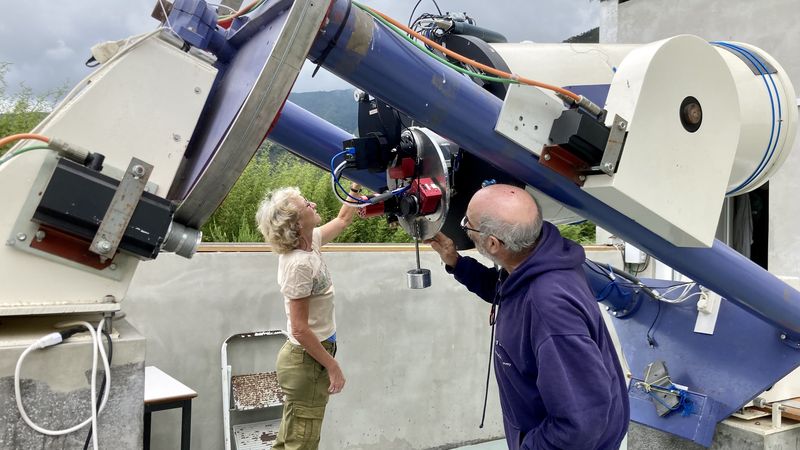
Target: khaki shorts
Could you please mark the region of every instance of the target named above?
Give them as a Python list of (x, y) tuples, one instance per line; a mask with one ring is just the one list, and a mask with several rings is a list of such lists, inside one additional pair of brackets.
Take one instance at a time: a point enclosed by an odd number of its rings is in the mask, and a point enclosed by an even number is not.
[[(277, 360), (277, 374), (279, 384), (285, 396), (282, 419), (277, 439), (272, 448), (276, 450), (316, 450), (319, 444), (321, 427), (329, 395), (328, 390), (330, 382), (327, 370), (306, 352), (304, 348), (287, 341), (280, 350)], [(326, 341), (321, 344), (330, 354), (335, 356), (336, 343)]]

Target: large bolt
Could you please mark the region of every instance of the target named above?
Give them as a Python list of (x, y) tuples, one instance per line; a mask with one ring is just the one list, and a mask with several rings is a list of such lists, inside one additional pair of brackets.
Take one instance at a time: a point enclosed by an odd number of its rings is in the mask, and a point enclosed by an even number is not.
[(132, 166), (131, 170), (131, 174), (137, 179), (140, 178), (145, 175), (146, 170), (145, 169), (142, 165), (136, 165)]
[(105, 240), (102, 240), (97, 243), (97, 247), (98, 251), (104, 254), (107, 253), (111, 251), (112, 245), (109, 241)]

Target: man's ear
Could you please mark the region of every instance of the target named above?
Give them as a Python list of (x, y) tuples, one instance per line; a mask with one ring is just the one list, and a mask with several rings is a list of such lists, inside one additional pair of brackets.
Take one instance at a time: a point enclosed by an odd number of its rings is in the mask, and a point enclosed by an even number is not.
[(492, 235), (488, 235), (487, 239), (488, 243), (487, 249), (491, 255), (496, 255), (502, 249), (502, 245), (499, 239)]

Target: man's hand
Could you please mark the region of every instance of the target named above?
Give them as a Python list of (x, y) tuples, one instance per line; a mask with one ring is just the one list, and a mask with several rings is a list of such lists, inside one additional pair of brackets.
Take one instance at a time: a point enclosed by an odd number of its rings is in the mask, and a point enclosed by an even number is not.
[(435, 251), (439, 254), (442, 261), (448, 266), (455, 267), (458, 260), (459, 255), (457, 252), (453, 241), (443, 233), (439, 232), (437, 235), (430, 239), (424, 241), (425, 244), (429, 244), (432, 248)]

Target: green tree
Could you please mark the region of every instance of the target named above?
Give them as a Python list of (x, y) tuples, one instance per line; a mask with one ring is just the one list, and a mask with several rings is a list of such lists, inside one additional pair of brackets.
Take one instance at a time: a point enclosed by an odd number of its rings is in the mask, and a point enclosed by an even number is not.
[[(217, 242), (261, 242), (263, 238), (257, 229), (255, 214), (259, 204), (268, 191), (288, 186), (298, 187), (303, 194), (317, 204), (317, 209), (324, 223), (334, 218), (342, 206), (331, 190), (330, 173), (292, 155), (273, 143), (266, 141), (249, 164), (223, 203), (212, 216), (203, 229), (205, 240)], [(365, 220), (357, 220), (338, 237), (335, 242), (371, 243), (392, 242), (410, 242), (411, 238), (401, 228), (388, 225), (384, 218), (377, 217)]]
[[(53, 106), (64, 94), (66, 90), (66, 86), (38, 95), (34, 95), (32, 89), (24, 84), (20, 85), (18, 93), (9, 94), (5, 77), (11, 64), (6, 62), (0, 62), (0, 137), (29, 132), (52, 110)], [(6, 153), (15, 143), (10, 143), (0, 148), (0, 156)]]
[(559, 225), (558, 227), (563, 237), (567, 238), (583, 245), (587, 245), (594, 244), (596, 240), (596, 228), (594, 223), (589, 221), (585, 221), (577, 224)]

